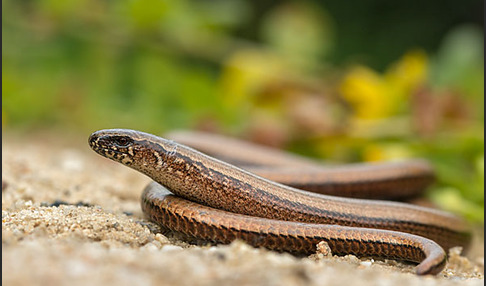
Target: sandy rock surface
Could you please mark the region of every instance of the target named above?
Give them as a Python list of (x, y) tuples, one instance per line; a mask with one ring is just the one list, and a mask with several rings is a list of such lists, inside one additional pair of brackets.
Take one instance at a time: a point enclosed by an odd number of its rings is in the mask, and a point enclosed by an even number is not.
[(414, 265), (389, 260), (359, 259), (353, 256), (339, 257), (317, 254), (306, 257), (296, 257), (288, 254), (253, 248), (242, 242), (236, 241), (230, 245), (214, 246), (200, 242), (196, 245), (188, 243), (188, 239), (162, 229), (143, 218), (139, 201), (142, 189), (150, 180), (137, 172), (97, 155), (88, 148), (87, 138), (56, 139), (56, 134), (21, 136), (8, 132), (3, 134), (2, 161), (2, 285), (395, 285), (484, 285), (483, 226), (477, 226), (474, 244), (466, 257), (460, 255), (460, 249), (452, 249), (446, 269), (440, 275), (419, 277), (414, 274)]

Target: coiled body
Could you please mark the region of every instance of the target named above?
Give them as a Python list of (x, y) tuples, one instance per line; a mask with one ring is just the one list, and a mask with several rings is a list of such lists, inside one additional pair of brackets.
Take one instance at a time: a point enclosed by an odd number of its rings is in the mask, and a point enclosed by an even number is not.
[(160, 184), (168, 188), (177, 198), (166, 193), (159, 185), (150, 184), (143, 193), (142, 206), (148, 217), (172, 229), (202, 238), (225, 243), (238, 237), (255, 246), (264, 246), (272, 249), (308, 253), (315, 251), (315, 243), (323, 240), (328, 242), (334, 254), (352, 253), (362, 256), (378, 256), (401, 259), (420, 263), (416, 270), (418, 274), (436, 273), (444, 267), (446, 257), (443, 249), (458, 245), (466, 246), (470, 238), (463, 221), (445, 212), (401, 203), (343, 198), (312, 193), (286, 186), (263, 178), (224, 162), (210, 157), (183, 145), (142, 132), (127, 130), (102, 130), (92, 134), (89, 141), (92, 148), (101, 155), (122, 163), (147, 175)]

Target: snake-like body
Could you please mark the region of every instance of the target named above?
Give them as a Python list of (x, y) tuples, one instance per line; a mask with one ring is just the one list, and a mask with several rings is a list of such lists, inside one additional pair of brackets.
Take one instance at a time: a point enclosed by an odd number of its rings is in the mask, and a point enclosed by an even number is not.
[[(92, 149), (101, 155), (121, 163), (147, 175), (155, 181), (147, 186), (142, 195), (142, 209), (150, 219), (171, 229), (203, 239), (226, 243), (238, 238), (254, 246), (261, 246), (277, 250), (301, 253), (313, 253), (319, 241), (326, 241), (334, 254), (354, 254), (360, 256), (375, 256), (399, 259), (419, 263), (416, 269), (417, 274), (435, 274), (442, 270), (446, 262), (445, 249), (458, 245), (466, 247), (470, 239), (470, 233), (464, 221), (448, 213), (433, 209), (397, 202), (345, 198), (314, 193), (290, 187), (264, 178), (225, 162), (204, 154), (184, 145), (143, 132), (123, 129), (100, 130), (90, 135), (89, 142)], [(398, 180), (395, 187), (401, 188)]]

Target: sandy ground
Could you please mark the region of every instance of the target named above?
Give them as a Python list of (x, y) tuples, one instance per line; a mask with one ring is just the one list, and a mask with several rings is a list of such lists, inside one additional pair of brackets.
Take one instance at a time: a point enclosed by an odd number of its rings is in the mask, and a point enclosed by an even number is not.
[(42, 135), (19, 136), (8, 132), (3, 134), (2, 151), (2, 285), (289, 285), (484, 285), (483, 226), (477, 227), (473, 246), (467, 257), (460, 256), (457, 248), (451, 255), (446, 269), (440, 275), (419, 277), (414, 274), (414, 265), (388, 260), (359, 259), (353, 256), (339, 257), (328, 257), (321, 254), (304, 257), (296, 257), (288, 254), (253, 248), (241, 242), (219, 246), (188, 243), (188, 239), (161, 229), (143, 218), (139, 203), (139, 197), (142, 189), (151, 180), (136, 172), (102, 157), (91, 151), (87, 144), (88, 134), (81, 138), (74, 136), (58, 141), (59, 134), (46, 133)]

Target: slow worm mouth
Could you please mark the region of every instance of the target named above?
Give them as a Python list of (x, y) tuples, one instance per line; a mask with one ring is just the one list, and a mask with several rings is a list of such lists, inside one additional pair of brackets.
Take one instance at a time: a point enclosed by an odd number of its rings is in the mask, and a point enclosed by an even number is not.
[(93, 151), (103, 156), (107, 156), (107, 154), (114, 153), (114, 152), (118, 153), (116, 149), (115, 151), (114, 149), (109, 147), (108, 145), (103, 143), (103, 137), (99, 136), (98, 132), (94, 132), (94, 133), (90, 135), (88, 141), (89, 145)]
[(94, 150), (97, 150), (95, 149), (99, 148), (98, 146), (98, 142), (100, 137), (98, 133), (99, 132), (95, 132), (91, 134), (88, 139), (89, 146)]

